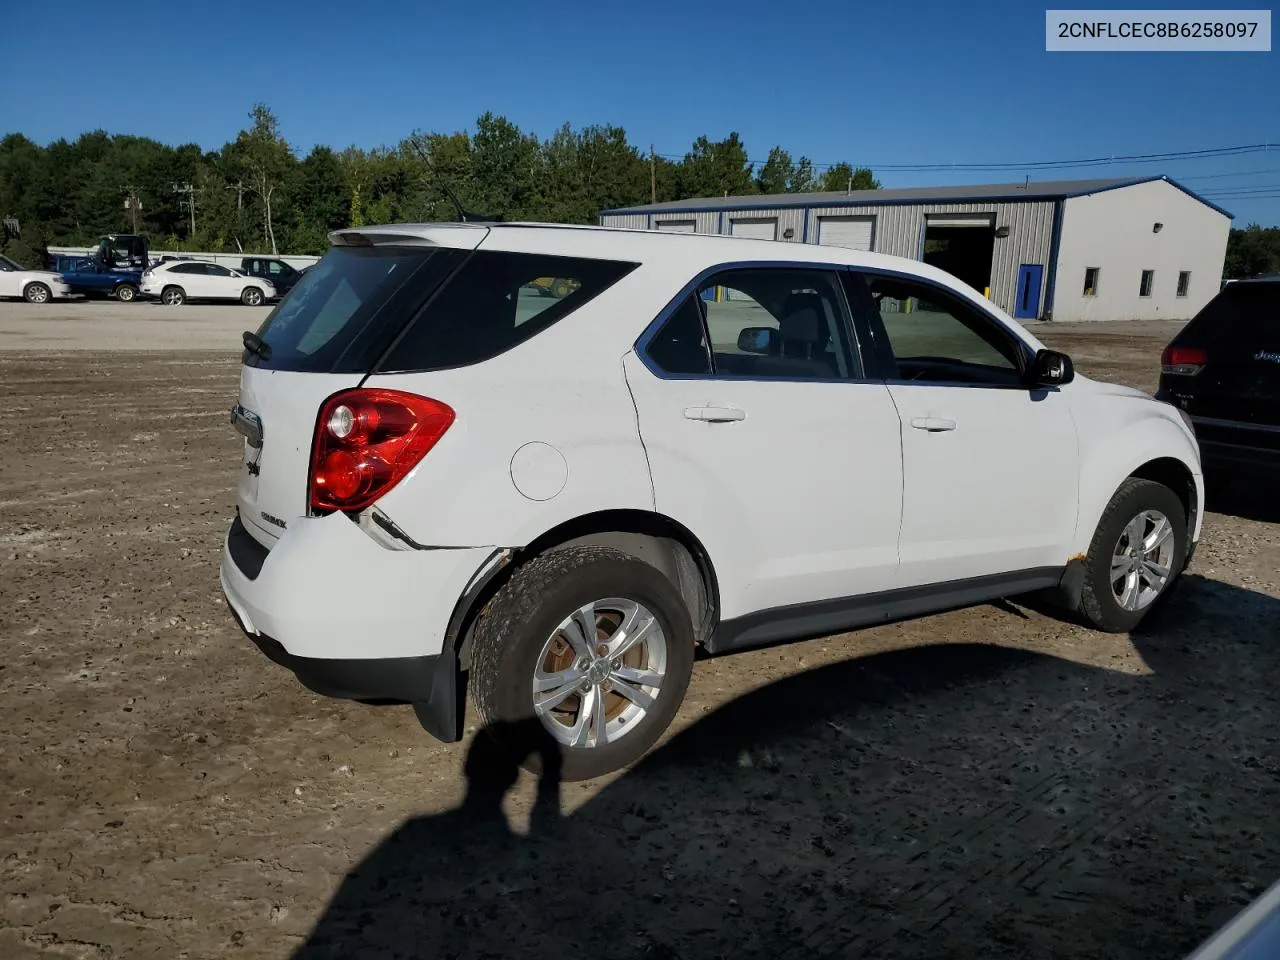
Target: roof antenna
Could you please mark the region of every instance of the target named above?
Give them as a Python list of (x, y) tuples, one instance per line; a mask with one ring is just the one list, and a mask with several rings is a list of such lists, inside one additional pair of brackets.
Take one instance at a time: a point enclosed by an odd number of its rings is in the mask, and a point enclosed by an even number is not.
[(431, 175), (432, 182), (443, 191), (454, 207), (459, 222), (503, 222), (503, 218), (499, 215), (487, 215), (465, 210), (451, 188), (442, 180), (437, 177), (434, 166), (427, 154), (414, 138), (410, 137), (407, 141), (418, 154), (426, 165)]

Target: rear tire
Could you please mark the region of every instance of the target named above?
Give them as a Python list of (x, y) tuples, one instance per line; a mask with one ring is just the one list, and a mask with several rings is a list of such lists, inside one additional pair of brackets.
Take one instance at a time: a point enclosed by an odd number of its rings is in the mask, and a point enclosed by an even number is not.
[(1102, 514), (1086, 557), (1080, 609), (1089, 624), (1105, 632), (1129, 632), (1166, 597), (1185, 564), (1187, 545), (1187, 520), (1184, 505), (1173, 491), (1157, 482), (1131, 477), (1123, 482)]
[(168, 286), (163, 289), (161, 295), (161, 301), (165, 304), (171, 306), (176, 306), (183, 305), (186, 301), (185, 291), (180, 286)]
[[(487, 606), (474, 627), (470, 685), (480, 716), (494, 737), (513, 739), (512, 730), (524, 733), (508, 746), (527, 751), (531, 729), (561, 758), (560, 777), (580, 781), (613, 772), (639, 759), (666, 730), (684, 698), (692, 672), (694, 645), (692, 619), (676, 587), (659, 570), (625, 553), (602, 547), (572, 547), (540, 555), (519, 568)], [(542, 768), (538, 751), (519, 758), (529, 770)], [(575, 624), (588, 622), (595, 635), (586, 639)], [(536, 684), (541, 684), (543, 705), (535, 707)]]
[(264, 300), (264, 296), (261, 289), (255, 286), (249, 286), (243, 289), (240, 300), (245, 306), (261, 306)]
[(52, 298), (51, 290), (46, 284), (39, 282), (31, 282), (24, 288), (23, 293), (24, 298), (27, 302), (35, 304), (41, 304), (49, 302)]
[(131, 302), (136, 299), (138, 291), (135, 287), (130, 284), (122, 284), (116, 289), (115, 294), (116, 299), (121, 302)]

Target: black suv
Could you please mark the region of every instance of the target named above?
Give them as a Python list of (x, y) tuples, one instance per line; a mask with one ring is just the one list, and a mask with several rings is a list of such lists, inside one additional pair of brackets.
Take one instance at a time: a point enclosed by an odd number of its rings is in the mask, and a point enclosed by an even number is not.
[(1230, 282), (1180, 331), (1163, 353), (1158, 399), (1174, 404), (1192, 418), (1206, 470), (1255, 470), (1280, 471), (1280, 276)]
[(274, 286), (279, 297), (283, 297), (301, 278), (304, 271), (299, 271), (283, 260), (267, 257), (247, 257), (242, 260), (241, 271), (247, 275), (267, 280)]

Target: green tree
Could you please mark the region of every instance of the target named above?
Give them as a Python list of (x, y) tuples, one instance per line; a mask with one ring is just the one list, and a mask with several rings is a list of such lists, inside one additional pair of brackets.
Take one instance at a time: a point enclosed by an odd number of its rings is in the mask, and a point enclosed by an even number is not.
[(281, 198), (277, 195), (289, 172), (294, 159), (289, 147), (280, 132), (277, 118), (264, 103), (254, 105), (249, 115), (252, 121), (250, 129), (242, 131), (237, 139), (238, 157), (245, 174), (247, 188), (258, 198), (261, 207), (264, 237), (272, 255), (278, 254), (273, 211)]
[(756, 185), (744, 145), (736, 132), (731, 132), (727, 138), (713, 143), (705, 135), (697, 138), (681, 163), (678, 179), (683, 195), (689, 197), (735, 196), (756, 193)]
[(527, 219), (536, 217), (541, 200), (539, 189), (542, 178), (541, 154), (537, 138), (524, 133), (506, 118), (488, 112), (478, 118), (472, 144), (474, 170), (473, 175), (482, 212), (501, 215), (506, 219)]
[(1264, 228), (1254, 222), (1243, 229), (1232, 229), (1229, 234), (1224, 267), (1224, 279), (1238, 279), (1280, 273), (1280, 228)]
[(827, 169), (818, 182), (816, 189), (826, 192), (839, 192), (853, 190), (868, 190), (879, 189), (881, 185), (869, 168), (863, 167), (854, 168), (848, 163), (840, 162)]
[(767, 194), (789, 193), (796, 173), (796, 168), (789, 153), (780, 146), (775, 146), (771, 150), (757, 177), (757, 186), (760, 193)]

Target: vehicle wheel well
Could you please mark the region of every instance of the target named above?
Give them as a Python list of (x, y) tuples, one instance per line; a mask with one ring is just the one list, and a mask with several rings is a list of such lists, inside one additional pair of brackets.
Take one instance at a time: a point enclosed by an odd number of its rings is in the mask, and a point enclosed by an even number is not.
[(460, 617), (456, 614), (453, 621), (459, 626), (450, 641), (458, 645), (460, 662), (464, 670), (469, 666), (471, 637), (475, 619), (521, 564), (537, 556), (572, 546), (591, 545), (608, 546), (640, 559), (664, 573), (676, 586), (694, 618), (694, 636), (700, 644), (709, 637), (718, 619), (719, 602), (716, 576), (705, 548), (686, 527), (660, 514), (638, 510), (610, 510), (585, 515), (559, 525), (512, 553), (510, 560), (475, 596)]
[(1184, 508), (1188, 534), (1193, 530), (1199, 506), (1192, 471), (1182, 462), (1174, 458), (1158, 458), (1144, 464), (1132, 472), (1129, 476), (1159, 483), (1167, 487), (1179, 498)]

